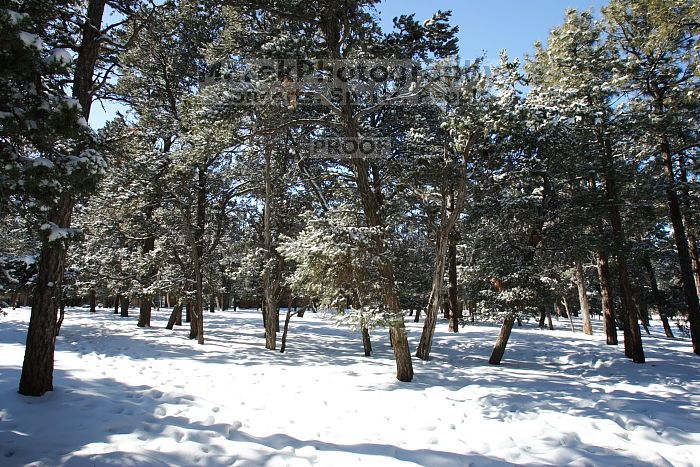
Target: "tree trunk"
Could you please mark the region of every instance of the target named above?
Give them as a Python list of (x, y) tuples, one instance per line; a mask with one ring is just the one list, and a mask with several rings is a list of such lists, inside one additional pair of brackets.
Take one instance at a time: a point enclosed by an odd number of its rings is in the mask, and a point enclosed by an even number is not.
[(673, 338), (674, 336), (668, 320), (668, 309), (667, 304), (664, 298), (661, 294), (658, 288), (658, 285), (655, 273), (651, 260), (648, 254), (645, 254), (643, 258), (643, 262), (648, 275), (653, 296), (656, 303), (658, 313), (663, 325), (664, 330), (666, 337)]
[(617, 328), (615, 318), (615, 312), (613, 304), (612, 291), (608, 259), (606, 254), (599, 251), (597, 254), (597, 266), (602, 298), (602, 309), (604, 316), (604, 325), (606, 337), (606, 343), (609, 345), (618, 345)]
[(510, 313), (504, 320), (498, 337), (489, 360), (489, 364), (496, 365), (500, 364), (505, 352), (506, 348), (515, 320), (515, 316)]
[(417, 323), (419, 322), (421, 313), (421, 309), (422, 308), (418, 307), (415, 312), (414, 322)]
[(696, 285), (698, 295), (700, 295), (700, 262), (698, 250), (697, 240), (695, 235), (689, 233), (688, 238), (688, 242), (689, 252), (691, 259), (691, 265)]
[[(432, 287), (427, 309), (422, 333), (416, 354), (417, 357), (423, 360), (429, 360), (430, 350), (431, 350), (440, 302), (440, 297), (442, 293), (446, 254), (448, 238), (447, 233), (442, 229), (437, 233), (436, 244), (436, 255), (434, 259)], [(416, 314), (416, 321), (417, 319), (419, 314)]]
[(56, 336), (58, 336), (60, 332), (61, 327), (64, 320), (65, 314), (65, 308), (66, 304), (64, 300), (62, 300), (59, 309), (59, 314), (58, 319), (56, 325)]
[(89, 300), (90, 312), (92, 313), (96, 313), (96, 293), (95, 289), (91, 288), (89, 292)]
[(552, 319), (551, 312), (549, 307), (545, 307), (545, 312), (547, 320), (549, 330), (554, 330)]
[(573, 315), (570, 309), (569, 308), (567, 300), (565, 296), (563, 297), (562, 298), (562, 303), (564, 306), (567, 315), (570, 322), (570, 325), (572, 333), (575, 333), (575, 329), (573, 319)]
[(371, 356), (372, 352), (372, 349), (370, 336), (368, 328), (364, 325), (362, 328), (362, 339), (363, 343), (364, 355), (367, 357)]
[(114, 305), (114, 310), (113, 314), (119, 314), (119, 309), (121, 301), (121, 296), (122, 295), (118, 294), (115, 296)]
[(639, 313), (639, 317), (641, 321), (647, 335), (650, 335), (649, 326), (649, 314), (648, 305), (645, 299), (640, 295), (637, 301)]
[(286, 349), (286, 340), (287, 338), (289, 325), (291, 318), (295, 313), (292, 312), (291, 308), (288, 307), (285, 320), (282, 337), (280, 351), (280, 353), (284, 353)]
[(577, 260), (575, 264), (575, 274), (580, 307), (582, 318), (584, 334), (591, 335), (593, 334), (591, 321), (590, 318), (590, 306), (586, 288), (585, 276), (581, 260)]
[(128, 296), (122, 296), (120, 305), (121, 311), (120, 316), (123, 317), (127, 317), (129, 316), (129, 312), (130, 300)]
[(688, 309), (693, 350), (695, 354), (700, 355), (700, 303), (693, 273), (689, 248), (678, 195), (675, 187), (676, 183), (673, 166), (673, 160), (668, 141), (665, 137), (660, 140), (660, 152), (662, 157), (667, 186), (666, 192), (669, 214), (673, 228), (674, 238), (677, 250), (684, 296)]
[[(62, 298), (63, 273), (65, 265), (66, 245), (60, 241), (43, 244), (41, 249), (38, 272), (28, 330), (23, 364), (19, 387), (19, 394), (39, 397), (48, 391), (52, 391), (55, 341), (57, 325), (57, 316)], [(69, 227), (73, 207), (73, 203), (69, 196), (65, 195), (60, 198), (59, 204), (49, 215), (48, 220), (62, 227)]]
[[(276, 346), (276, 334), (279, 327), (279, 315), (275, 298), (275, 293), (271, 269), (272, 265), (272, 238), (271, 217), (272, 189), (271, 172), (272, 168), (271, 153), (270, 149), (266, 147), (265, 154), (265, 169), (264, 173), (265, 187), (265, 204), (263, 214), (263, 221), (265, 256), (266, 263), (263, 275), (263, 286), (264, 302), (263, 311), (265, 331), (265, 347), (269, 350), (275, 350)], [(277, 311), (277, 318), (273, 315)]]
[(683, 218), (686, 230), (688, 241), (688, 247), (691, 263), (691, 267), (694, 278), (698, 296), (700, 296), (700, 263), (696, 233), (696, 226), (694, 221), (693, 210), (690, 200), (688, 177), (686, 165), (686, 158), (682, 154), (679, 158), (680, 172), (680, 180), (682, 184), (682, 198)]
[(190, 323), (192, 318), (192, 304), (191, 300), (186, 301), (185, 309), (186, 313), (185, 314), (185, 321), (186, 323)]
[(448, 295), (451, 313), (448, 331), (454, 332), (458, 332), (459, 326), (459, 320), (462, 319), (462, 311), (458, 300), (457, 267), (457, 245), (459, 238), (457, 231), (454, 228), (449, 236), (448, 257), (449, 257), (448, 278)]
[(538, 326), (540, 329), (544, 329), (545, 325), (546, 315), (546, 311), (544, 306), (540, 306), (540, 315), (539, 319)]
[(139, 317), (137, 325), (139, 327), (150, 327), (150, 324), (152, 307), (151, 296), (142, 296), (140, 300), (140, 304)]
[[(383, 281), (382, 288), (384, 292), (383, 301), (389, 316), (390, 335), (395, 340), (393, 348), (396, 365), (396, 377), (399, 381), (410, 382), (413, 377), (413, 366), (406, 333), (404, 318), (396, 288), (396, 282), (392, 264), (385, 261), (379, 266), (379, 274)], [(368, 227), (384, 227), (380, 213), (380, 208), (382, 197), (380, 179), (375, 175), (371, 183), (369, 176), (369, 162), (365, 159), (358, 158), (351, 160), (358, 190), (363, 208), (365, 220)], [(355, 126), (352, 107), (349, 101), (342, 106), (343, 119), (346, 126), (345, 136), (357, 138), (358, 132)], [(376, 242), (376, 252), (380, 258), (386, 249), (383, 238), (379, 238)], [(337, 48), (333, 52), (338, 55), (330, 58), (340, 58), (340, 52)]]
[(178, 303), (174, 307), (167, 324), (166, 329), (172, 330), (175, 324), (181, 325), (182, 305)]

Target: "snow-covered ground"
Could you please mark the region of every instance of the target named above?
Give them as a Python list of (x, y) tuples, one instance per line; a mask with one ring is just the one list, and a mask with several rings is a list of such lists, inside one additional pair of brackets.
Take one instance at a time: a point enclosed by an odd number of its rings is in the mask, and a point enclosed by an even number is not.
[[(385, 331), (378, 330), (373, 334), (374, 357), (364, 358), (360, 336), (312, 313), (292, 321), (287, 353), (264, 351), (260, 316), (253, 311), (206, 313), (206, 344), (202, 347), (187, 339), (186, 329), (164, 330), (169, 311), (155, 311), (151, 329), (136, 328), (136, 317), (120, 318), (103, 309), (94, 315), (83, 309), (69, 309), (57, 345), (54, 391), (41, 398), (22, 397), (16, 392), (23, 356), (29, 310), (16, 309), (0, 319), (0, 465), (90, 466), (169, 465), (301, 466), (306, 465), (446, 466), (523, 464), (540, 465), (698, 465), (700, 461), (700, 357), (692, 355), (688, 341), (665, 339), (657, 326), (644, 341), (648, 364), (636, 365), (624, 358), (621, 349), (605, 346), (599, 331), (593, 338), (565, 330), (569, 322), (560, 321), (556, 331), (540, 331), (531, 324), (514, 330), (502, 367), (489, 366), (486, 361), (499, 328), (492, 325), (469, 326), (457, 335), (446, 333), (446, 323), (439, 322), (430, 363), (414, 359), (416, 377), (411, 384), (394, 380), (394, 366)], [(416, 350), (420, 327), (409, 322), (411, 350)]]

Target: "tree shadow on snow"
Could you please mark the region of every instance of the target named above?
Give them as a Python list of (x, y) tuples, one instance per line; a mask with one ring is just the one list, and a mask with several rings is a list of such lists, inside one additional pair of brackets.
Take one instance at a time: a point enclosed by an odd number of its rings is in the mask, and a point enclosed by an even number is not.
[(212, 466), (227, 465), (256, 466), (279, 462), (297, 465), (312, 465), (325, 452), (367, 456), (382, 456), (429, 466), (480, 465), (512, 465), (499, 460), (477, 455), (466, 455), (443, 451), (422, 449), (412, 450), (382, 443), (337, 444), (316, 440), (303, 440), (281, 433), (260, 437), (247, 434), (240, 423), (232, 420), (217, 421), (218, 409), (200, 421), (193, 421), (182, 415), (182, 409), (196, 404), (193, 397), (183, 393), (164, 393), (147, 386), (131, 386), (109, 378), (80, 380), (60, 370), (55, 371), (55, 390), (40, 398), (24, 397), (15, 392), (20, 370), (16, 367), (1, 367), (0, 372), (0, 395), (4, 407), (0, 412), (0, 464), (9, 466), (36, 463), (44, 465), (91, 466), (99, 465), (137, 466), (196, 465)]

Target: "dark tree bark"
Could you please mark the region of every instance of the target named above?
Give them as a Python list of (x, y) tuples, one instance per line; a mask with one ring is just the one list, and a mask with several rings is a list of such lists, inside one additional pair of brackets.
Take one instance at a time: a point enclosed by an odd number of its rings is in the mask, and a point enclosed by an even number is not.
[(539, 328), (544, 329), (545, 325), (546, 315), (546, 311), (544, 306), (540, 306), (540, 314), (538, 326)]
[(683, 218), (686, 230), (688, 242), (688, 247), (691, 263), (691, 267), (697, 291), (698, 296), (700, 296), (700, 261), (696, 233), (697, 231), (695, 221), (697, 220), (693, 213), (693, 209), (690, 200), (688, 176), (685, 156), (681, 155), (679, 158), (681, 188), (683, 211)]
[(690, 324), (692, 345), (695, 354), (700, 356), (700, 303), (693, 273), (690, 253), (678, 195), (675, 185), (676, 183), (673, 165), (673, 159), (668, 140), (665, 136), (660, 139), (660, 148), (666, 179), (666, 193), (669, 215), (671, 220), (679, 263), (684, 296), (687, 305)]
[(648, 275), (651, 289), (664, 330), (666, 337), (673, 338), (674, 336), (668, 320), (668, 306), (666, 301), (660, 292), (651, 259), (648, 254), (645, 254), (643, 258), (643, 262)]
[(462, 310), (458, 298), (457, 269), (457, 244), (459, 240), (459, 234), (454, 228), (449, 237), (448, 256), (449, 263), (448, 272), (448, 295), (450, 306), (450, 314), (449, 331), (457, 333), (459, 329), (459, 322), (462, 317)]
[[(466, 176), (463, 165), (456, 198), (453, 186), (444, 187), (442, 195), (441, 222), (436, 233), (436, 256), (434, 262), (432, 287), (423, 328), (416, 356), (423, 360), (429, 360), (436, 323), (440, 297), (442, 292), (446, 260), (450, 241), (449, 237), (455, 227), (458, 218), (463, 208), (467, 194), (466, 181)], [(470, 137), (469, 147), (475, 142)], [(449, 305), (445, 305), (445, 311), (448, 312)], [(464, 153), (468, 154), (469, 148)]]
[(65, 307), (66, 305), (65, 300), (62, 300), (59, 309), (59, 314), (56, 325), (56, 336), (59, 336), (60, 331), (65, 315)]
[(496, 365), (500, 364), (504, 355), (506, 348), (515, 320), (515, 316), (511, 314), (504, 319), (500, 332), (489, 360), (489, 364)]
[(593, 334), (591, 321), (590, 318), (590, 305), (586, 289), (586, 285), (584, 272), (582, 262), (578, 259), (575, 263), (575, 274), (579, 300), (580, 308), (582, 316), (583, 328), (584, 334), (591, 335)]
[(367, 357), (371, 356), (372, 352), (372, 348), (369, 330), (368, 329), (367, 327), (363, 326), (362, 329), (362, 339), (363, 343), (364, 355)]
[(418, 323), (420, 319), (421, 309), (419, 306), (418, 308), (416, 308), (414, 320), (415, 323)]
[(617, 330), (615, 316), (615, 312), (613, 304), (612, 291), (608, 259), (606, 254), (602, 252), (597, 252), (597, 266), (602, 298), (602, 309), (604, 317), (604, 324), (606, 336), (606, 343), (609, 345), (618, 345)]
[(612, 146), (609, 140), (604, 137), (599, 130), (596, 135), (603, 153), (604, 181), (606, 198), (609, 204), (608, 208), (609, 218), (613, 234), (613, 243), (617, 260), (617, 268), (620, 287), (620, 294), (625, 335), (625, 353), (636, 363), (644, 363), (645, 359), (642, 343), (640, 329), (637, 317), (638, 315), (633, 298), (633, 292), (628, 270), (627, 257), (628, 250), (619, 207), (620, 203)]
[[(276, 350), (276, 334), (279, 328), (279, 314), (277, 309), (277, 305), (275, 283), (270, 266), (272, 255), (271, 205), (272, 201), (272, 190), (271, 169), (272, 171), (271, 150), (265, 149), (265, 170), (264, 174), (265, 184), (265, 204), (263, 214), (264, 244), (265, 248), (265, 257), (267, 264), (263, 274), (263, 289), (264, 299), (263, 312), (265, 331), (265, 347), (269, 350)], [(278, 317), (273, 316), (276, 312)]]
[(551, 313), (550, 308), (551, 307), (545, 307), (545, 312), (547, 320), (548, 328), (550, 330), (554, 330)]
[(289, 325), (292, 316), (296, 314), (295, 312), (292, 312), (291, 308), (288, 307), (285, 320), (282, 337), (280, 349), (280, 353), (284, 353), (286, 349), (286, 342), (288, 333)]
[(114, 310), (113, 314), (119, 314), (119, 309), (121, 301), (121, 296), (122, 295), (118, 294), (115, 296), (114, 305)]
[(641, 321), (647, 335), (650, 335), (649, 326), (649, 314), (648, 305), (645, 299), (640, 295), (637, 301), (639, 313), (639, 317)]
[(89, 294), (89, 300), (90, 312), (92, 313), (96, 313), (96, 293), (95, 289), (90, 289)]
[(172, 330), (175, 324), (181, 325), (182, 305), (178, 303), (174, 307), (167, 324), (166, 329)]
[(147, 296), (142, 296), (140, 302), (140, 306), (139, 317), (137, 325), (139, 327), (150, 327), (150, 325), (152, 306), (151, 298)]
[(122, 317), (127, 317), (129, 316), (129, 312), (130, 300), (128, 296), (121, 296), (120, 307), (121, 310), (120, 315)]
[(189, 299), (186, 303), (185, 308), (185, 321), (186, 323), (190, 323), (191, 321), (191, 311), (192, 305), (190, 300)]
[[(153, 295), (143, 294), (140, 296), (139, 311), (139, 318), (137, 324), (138, 327), (150, 327)], [(155, 242), (156, 238), (152, 235), (149, 235), (143, 242), (143, 253), (146, 254), (150, 253), (155, 247)], [(152, 282), (157, 272), (154, 267), (150, 267), (144, 278), (147, 283)], [(153, 213), (153, 208), (149, 207), (145, 211), (146, 224), (150, 224)]]
[[(62, 285), (67, 245), (61, 242), (45, 243), (40, 252), (38, 273), (26, 342), (24, 359), (18, 392), (23, 395), (40, 396), (47, 392), (52, 390), (55, 342), (57, 326), (57, 316), (62, 299)], [(64, 227), (69, 226), (72, 212), (73, 204), (65, 194), (58, 207), (49, 214), (49, 221)]]

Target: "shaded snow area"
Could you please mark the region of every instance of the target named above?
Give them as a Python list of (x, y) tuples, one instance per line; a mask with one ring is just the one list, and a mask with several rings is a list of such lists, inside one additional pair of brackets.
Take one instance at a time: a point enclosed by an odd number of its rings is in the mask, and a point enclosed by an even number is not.
[[(700, 357), (692, 356), (689, 341), (665, 339), (656, 325), (644, 340), (648, 364), (636, 365), (625, 359), (621, 349), (604, 345), (599, 323), (593, 338), (564, 330), (568, 322), (558, 322), (559, 331), (540, 331), (531, 323), (514, 329), (502, 367), (489, 366), (486, 361), (499, 328), (489, 325), (470, 326), (456, 336), (446, 332), (446, 323), (440, 320), (430, 363), (414, 359), (416, 377), (412, 383), (397, 383), (386, 331), (376, 330), (373, 336), (374, 357), (364, 358), (360, 336), (313, 312), (292, 320), (287, 353), (264, 351), (261, 317), (253, 311), (206, 313), (206, 343), (203, 347), (187, 339), (186, 329), (164, 330), (169, 311), (155, 311), (151, 329), (136, 328), (136, 316), (121, 318), (104, 309), (93, 315), (82, 309), (68, 309), (56, 352), (55, 391), (41, 398), (22, 397), (16, 392), (22, 363), (29, 310), (16, 309), (0, 319), (0, 465), (87, 466), (201, 465), (270, 466), (446, 466), (527, 464), (532, 465), (620, 465), (687, 466), (700, 463)], [(409, 322), (411, 348), (415, 350), (420, 334), (420, 325)]]

